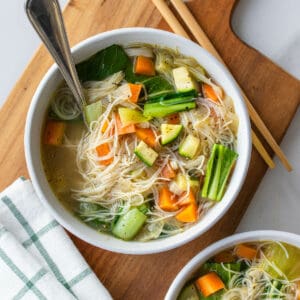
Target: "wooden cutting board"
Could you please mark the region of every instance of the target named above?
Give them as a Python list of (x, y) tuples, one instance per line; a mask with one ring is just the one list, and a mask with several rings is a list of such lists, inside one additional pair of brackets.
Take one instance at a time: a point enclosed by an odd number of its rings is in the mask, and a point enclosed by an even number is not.
[[(207, 233), (194, 241), (178, 249), (155, 255), (137, 256), (116, 254), (96, 248), (72, 236), (74, 242), (99, 278), (109, 290), (115, 299), (162, 299), (175, 276), (178, 272), (192, 257), (209, 244), (234, 232), (250, 201), (265, 173), (267, 168), (255, 149), (252, 154), (252, 159), (247, 179), (239, 196), (226, 216)], [(217, 48), (234, 75), (273, 134), (278, 142), (282, 139), (288, 127), (299, 104), (300, 96), (300, 82), (288, 74), (265, 57), (239, 40), (232, 31), (230, 24), (231, 16), (236, 0), (194, 0), (187, 3), (200, 23)], [(26, 69), (0, 112), (0, 161), (1, 165), (0, 180), (0, 189), (4, 188), (21, 175), (27, 175), (24, 154), (23, 137), (26, 114), (32, 97), (41, 79), (49, 67), (53, 63), (44, 47), (40, 47)], [(71, 0), (65, 9), (64, 15), (71, 44), (73, 45), (90, 36), (107, 30), (121, 27), (142, 26), (160, 28), (170, 30), (150, 0)]]

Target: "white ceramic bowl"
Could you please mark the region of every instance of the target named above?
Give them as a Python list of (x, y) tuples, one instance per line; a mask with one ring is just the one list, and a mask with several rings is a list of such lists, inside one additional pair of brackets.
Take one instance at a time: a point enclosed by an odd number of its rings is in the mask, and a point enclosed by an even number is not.
[(225, 213), (235, 200), (242, 185), (247, 171), (251, 153), (250, 124), (247, 110), (239, 90), (235, 81), (226, 68), (206, 51), (194, 43), (174, 34), (164, 31), (146, 28), (125, 28), (102, 33), (83, 41), (72, 49), (75, 62), (80, 62), (102, 49), (113, 44), (127, 45), (131, 43), (140, 42), (160, 45), (178, 49), (181, 53), (196, 58), (199, 62), (225, 90), (227, 94), (231, 96), (234, 102), (235, 109), (240, 121), (238, 136), (237, 150), (239, 157), (228, 188), (221, 202), (216, 205), (194, 226), (183, 233), (170, 237), (144, 243), (131, 241), (126, 242), (105, 234), (101, 234), (79, 221), (69, 212), (63, 206), (56, 198), (47, 181), (41, 160), (41, 153), (40, 140), (43, 121), (51, 96), (61, 82), (62, 77), (56, 65), (52, 66), (42, 80), (32, 100), (27, 117), (25, 132), (25, 150), (26, 160), (30, 176), (37, 194), (52, 215), (68, 230), (85, 241), (94, 245), (111, 251), (130, 254), (146, 254), (164, 251), (180, 246), (198, 237), (214, 225)]
[(178, 297), (180, 292), (184, 286), (187, 281), (193, 278), (193, 276), (202, 265), (210, 258), (220, 252), (241, 243), (253, 242), (260, 241), (269, 241), (267, 240), (285, 242), (289, 244), (300, 248), (300, 236), (295, 234), (286, 232), (269, 230), (262, 230), (260, 231), (252, 231), (236, 234), (223, 239), (213, 244), (206, 248), (193, 258), (188, 263), (178, 274), (172, 283), (165, 297), (165, 300), (174, 300)]

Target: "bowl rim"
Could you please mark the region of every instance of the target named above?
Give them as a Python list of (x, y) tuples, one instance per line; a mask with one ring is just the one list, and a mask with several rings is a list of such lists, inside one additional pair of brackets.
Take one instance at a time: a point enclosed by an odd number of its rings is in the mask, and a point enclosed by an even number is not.
[[(60, 212), (50, 204), (44, 192), (45, 188), (40, 183), (39, 177), (34, 167), (34, 162), (37, 158), (32, 156), (31, 142), (32, 136), (31, 132), (33, 124), (33, 116), (35, 112), (35, 108), (43, 91), (47, 87), (47, 83), (58, 70), (57, 64), (52, 65), (39, 84), (37, 89), (32, 99), (27, 116), (25, 128), (24, 143), (26, 161), (29, 174), (36, 192), (43, 204), (59, 223), (70, 232), (79, 238), (97, 247), (111, 251), (126, 254), (150, 254), (157, 253), (173, 249), (181, 246), (200, 236), (212, 227), (218, 220), (224, 216), (235, 200), (244, 182), (248, 169), (250, 161), (252, 144), (251, 145), (250, 122), (246, 106), (239, 88), (237, 84), (227, 68), (203, 48), (193, 42), (175, 34), (166, 31), (150, 28), (137, 27), (133, 28), (125, 28), (112, 30), (95, 35), (84, 40), (72, 47), (72, 53), (76, 55), (76, 52), (102, 40), (119, 35), (132, 35), (136, 33), (140, 33), (159, 36), (174, 39), (179, 43), (187, 43), (190, 45), (198, 47), (197, 51), (202, 52), (202, 54), (208, 58), (222, 74), (222, 77), (228, 80), (237, 97), (233, 101), (239, 103), (243, 116), (239, 116), (240, 121), (242, 118), (246, 136), (243, 142), (244, 153), (243, 168), (239, 178), (238, 183), (233, 192), (227, 205), (219, 212), (217, 216), (198, 229), (189, 235), (184, 235), (187, 231), (183, 232), (180, 239), (176, 239), (169, 237), (164, 239), (147, 242), (147, 248), (141, 249), (137, 246), (144, 242), (133, 242), (135, 241), (126, 242), (119, 240), (118, 246), (111, 246), (104, 242), (98, 241), (84, 233), (73, 225), (62, 217)], [(163, 241), (173, 241), (169, 243), (161, 242)], [(75, 216), (71, 217), (79, 222)], [(88, 227), (88, 226), (82, 223), (82, 226)], [(128, 242), (131, 246), (125, 246)], [(55, 196), (55, 201), (59, 201)], [(199, 223), (191, 227), (199, 225)]]
[(255, 230), (251, 231), (248, 231), (231, 235), (215, 242), (202, 250), (195, 256), (190, 260), (186, 264), (180, 271), (176, 276), (172, 282), (165, 296), (164, 300), (170, 300), (177, 299), (180, 292), (184, 285), (202, 264), (208, 259), (221, 251), (229, 248), (239, 243), (251, 242), (264, 241), (277, 241), (284, 242), (289, 244), (300, 248), (300, 235), (293, 233), (283, 231), (273, 230)]

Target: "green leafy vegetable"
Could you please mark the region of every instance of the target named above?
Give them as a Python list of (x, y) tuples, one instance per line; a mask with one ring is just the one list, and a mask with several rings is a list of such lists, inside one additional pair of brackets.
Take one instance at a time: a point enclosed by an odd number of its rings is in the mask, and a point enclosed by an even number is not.
[(102, 80), (111, 75), (120, 71), (124, 71), (130, 65), (130, 60), (126, 53), (122, 47), (118, 45), (112, 45), (98, 52), (92, 56), (88, 59), (76, 65), (77, 72), (79, 77), (82, 82), (89, 81), (95, 81)]

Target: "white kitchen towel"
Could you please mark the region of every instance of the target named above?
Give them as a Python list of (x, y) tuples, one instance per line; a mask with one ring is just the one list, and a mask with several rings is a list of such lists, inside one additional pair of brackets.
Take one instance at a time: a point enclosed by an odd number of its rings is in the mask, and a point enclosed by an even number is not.
[(29, 180), (18, 179), (13, 184), (0, 194), (0, 299), (51, 299), (59, 300), (70, 299), (113, 299), (92, 271), (63, 229), (47, 212), (38, 199)]

